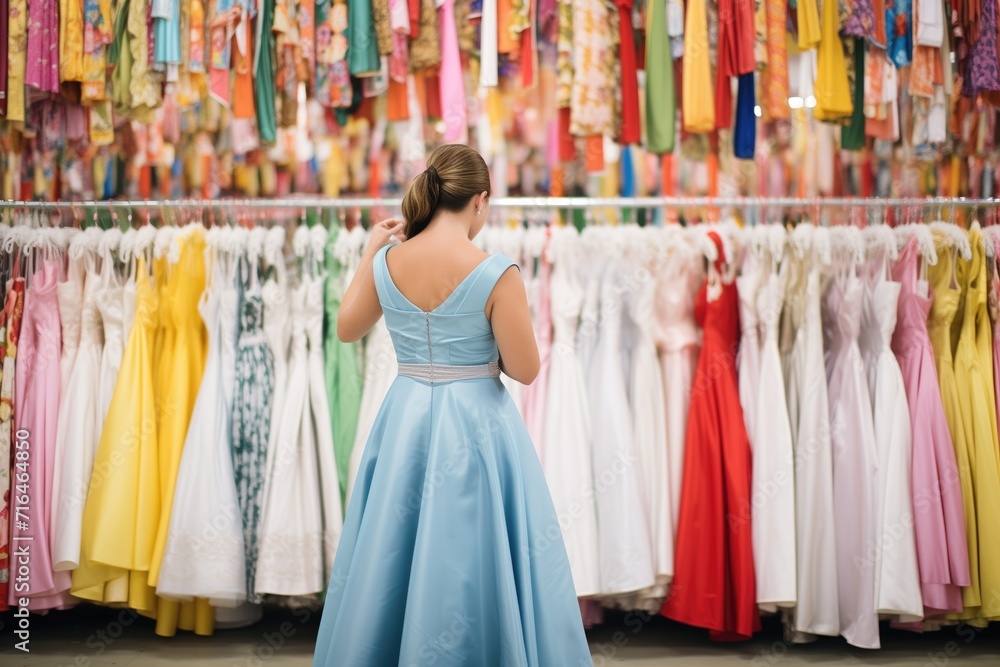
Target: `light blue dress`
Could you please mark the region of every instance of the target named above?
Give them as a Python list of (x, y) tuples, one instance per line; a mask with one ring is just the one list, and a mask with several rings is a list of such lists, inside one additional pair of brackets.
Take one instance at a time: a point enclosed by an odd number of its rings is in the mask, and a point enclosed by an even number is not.
[(497, 376), (498, 349), (483, 308), (496, 282), (514, 262), (502, 255), (490, 256), (466, 277), (438, 308), (425, 313), (408, 301), (393, 283), (386, 267), (387, 246), (376, 255), (373, 267), (377, 291), (401, 368), (372, 426), (349, 505), (327, 595), (314, 658), (314, 666), (361, 667), (579, 667), (592, 665), (559, 523), (537, 456), (519, 412)]

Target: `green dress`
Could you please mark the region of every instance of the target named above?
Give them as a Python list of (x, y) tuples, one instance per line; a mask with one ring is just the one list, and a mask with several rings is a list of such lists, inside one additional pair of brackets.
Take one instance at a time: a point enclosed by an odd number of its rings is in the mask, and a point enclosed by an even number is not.
[(275, 81), (274, 69), (275, 65), (275, 39), (272, 31), (274, 15), (274, 0), (264, 0), (261, 4), (261, 14), (258, 25), (258, 47), (254, 66), (255, 102), (259, 137), (265, 143), (272, 144), (276, 142)]
[(358, 423), (363, 385), (363, 380), (359, 368), (356, 344), (341, 342), (336, 335), (338, 313), (343, 292), (346, 286), (346, 270), (338, 257), (338, 238), (344, 236), (339, 247), (343, 247), (348, 232), (339, 228), (331, 231), (326, 250), (327, 278), (325, 296), (326, 320), (324, 347), (325, 377), (334, 443), (335, 456), (341, 495), (341, 505), (346, 511), (347, 501), (346, 494), (351, 456)]
[(672, 153), (674, 149), (676, 117), (676, 106), (670, 38), (667, 32), (666, 0), (651, 0), (649, 9), (646, 46), (646, 124), (648, 151), (659, 154)]

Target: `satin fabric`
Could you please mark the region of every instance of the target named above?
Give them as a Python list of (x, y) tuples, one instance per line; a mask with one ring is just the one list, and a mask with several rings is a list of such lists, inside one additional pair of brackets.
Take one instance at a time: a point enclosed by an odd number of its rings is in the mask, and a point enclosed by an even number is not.
[(994, 391), (990, 322), (987, 310), (987, 284), (986, 259), (980, 230), (974, 227), (968, 235), (973, 257), (958, 263), (957, 280), (964, 292), (964, 302), (961, 307), (961, 329), (955, 355), (955, 369), (962, 423), (969, 440), (971, 471), (976, 507), (975, 517), (979, 538), (978, 562), (980, 591), (980, 606), (967, 609), (961, 616), (978, 625), (987, 620), (1000, 618), (1000, 513), (994, 511), (1000, 504), (1000, 458), (998, 454), (997, 409)]
[[(327, 593), (313, 665), (537, 665), (592, 665), (559, 523), (532, 442), (512, 400), (499, 379), (485, 378), (432, 383), (397, 375), (376, 418), (359, 469)], [(503, 255), (491, 256), (470, 273), (438, 308), (425, 313), (408, 301), (392, 282), (386, 263), (387, 246), (376, 255), (373, 266), (378, 294), (400, 364), (479, 365), (499, 360), (496, 343), (483, 309), (496, 281), (514, 263)]]
[[(696, 302), (696, 319), (703, 325), (704, 340), (693, 387), (688, 425), (673, 585), (660, 613), (667, 617), (688, 624), (709, 629), (716, 640), (747, 639), (761, 627), (756, 604), (755, 581), (750, 521), (732, 520), (750, 503), (751, 485), (750, 449), (739, 398), (736, 370), (732, 353), (740, 340), (737, 285), (723, 280), (725, 256), (720, 237), (710, 233), (720, 255)], [(713, 300), (709, 300), (708, 291), (718, 291)]]
[(907, 243), (894, 267), (892, 276), (901, 286), (892, 345), (902, 372), (912, 428), (911, 486), (913, 501), (913, 520), (916, 542), (921, 590), (925, 616), (929, 617), (948, 611), (962, 611), (961, 588), (970, 584), (964, 510), (955, 453), (942, 401), (927, 324), (933, 298), (927, 281), (918, 277), (919, 251), (915, 237)]
[(969, 585), (962, 588), (962, 604), (966, 607), (978, 607), (980, 603), (979, 549), (979, 534), (976, 519), (976, 510), (970, 459), (971, 445), (962, 424), (962, 410), (957, 384), (955, 358), (953, 354), (952, 326), (959, 308), (961, 290), (953, 287), (955, 275), (955, 262), (954, 251), (946, 245), (944, 237), (935, 233), (935, 240), (938, 246), (938, 262), (929, 269), (929, 283), (934, 295), (928, 323), (929, 335), (934, 351), (940, 394), (952, 439), (958, 470), (958, 485), (961, 490), (964, 511), (969, 572)]

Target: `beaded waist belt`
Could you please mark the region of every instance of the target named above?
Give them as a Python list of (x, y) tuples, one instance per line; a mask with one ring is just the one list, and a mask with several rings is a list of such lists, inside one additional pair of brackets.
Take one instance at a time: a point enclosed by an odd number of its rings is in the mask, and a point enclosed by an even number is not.
[(500, 370), (498, 362), (491, 362), (483, 365), (459, 366), (431, 364), (409, 364), (399, 363), (398, 368), (399, 375), (405, 376), (434, 383), (468, 379), (491, 378), (496, 378), (500, 376)]

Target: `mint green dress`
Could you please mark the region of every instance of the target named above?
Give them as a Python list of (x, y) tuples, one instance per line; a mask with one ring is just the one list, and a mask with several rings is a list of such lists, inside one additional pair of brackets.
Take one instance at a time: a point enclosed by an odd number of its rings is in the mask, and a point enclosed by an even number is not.
[(335, 249), (337, 239), (341, 233), (347, 234), (342, 228), (332, 229), (329, 236), (326, 251), (327, 279), (325, 297), (326, 321), (324, 344), (324, 356), (326, 384), (334, 443), (336, 464), (341, 496), (341, 506), (347, 508), (346, 495), (351, 455), (358, 423), (363, 385), (363, 380), (359, 368), (357, 349), (355, 343), (343, 343), (336, 337), (337, 319), (342, 294), (346, 286), (346, 269), (338, 259)]

